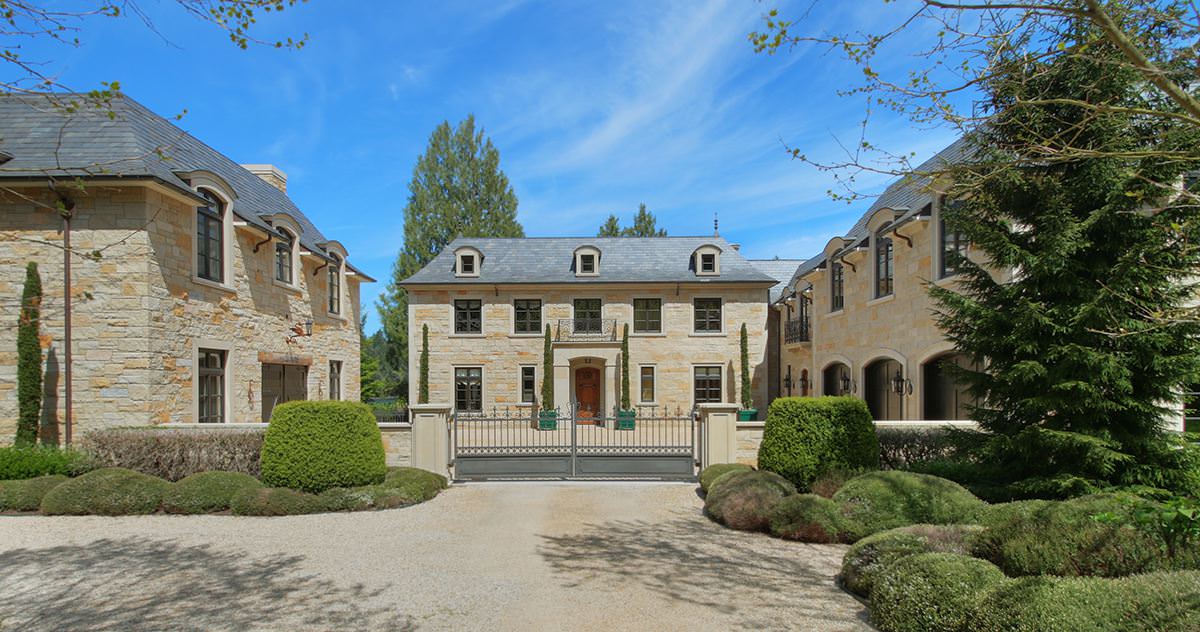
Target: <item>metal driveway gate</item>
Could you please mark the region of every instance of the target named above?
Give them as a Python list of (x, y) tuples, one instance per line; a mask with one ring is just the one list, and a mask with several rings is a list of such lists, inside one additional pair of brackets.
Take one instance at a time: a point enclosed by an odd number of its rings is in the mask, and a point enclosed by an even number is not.
[(553, 422), (541, 419), (536, 411), (529, 409), (494, 410), (490, 413), (455, 413), (452, 420), (451, 445), (455, 478), (461, 480), (518, 479), (594, 479), (617, 478), (660, 479), (695, 479), (695, 444), (696, 424), (692, 413), (679, 409), (670, 410), (658, 407), (639, 407), (633, 421), (612, 416), (602, 417), (570, 411), (558, 414)]

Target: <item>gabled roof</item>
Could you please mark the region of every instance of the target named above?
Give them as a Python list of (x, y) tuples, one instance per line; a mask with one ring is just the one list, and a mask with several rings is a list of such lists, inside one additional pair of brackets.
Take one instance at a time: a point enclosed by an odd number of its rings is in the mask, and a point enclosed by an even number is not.
[[(744, 258), (720, 237), (656, 237), (634, 238), (563, 237), (559, 238), (458, 238), (446, 246), (429, 264), (404, 281), (402, 285), (453, 284), (503, 284), (546, 283), (598, 284), (656, 282), (685, 283), (752, 283), (769, 286), (778, 282)], [(722, 250), (719, 276), (696, 276), (692, 256), (696, 249), (709, 243)], [(478, 277), (460, 278), (455, 276), (454, 250), (463, 246), (472, 246), (483, 254)], [(600, 249), (599, 275), (595, 276), (576, 276), (573, 267), (575, 250), (586, 244)]]
[(749, 260), (752, 265), (777, 281), (770, 291), (769, 301), (773, 303), (779, 299), (803, 260), (787, 259), (773, 259), (769, 260)]
[[(0, 150), (14, 157), (0, 167), (0, 179), (26, 180), (51, 176), (109, 179), (152, 179), (186, 194), (195, 195), (193, 190), (180, 175), (203, 170), (217, 175), (234, 189), (233, 211), (240, 218), (268, 232), (274, 232), (265, 218), (280, 213), (290, 216), (301, 227), (300, 244), (308, 250), (327, 258), (326, 238), (287, 195), (211, 147), (126, 95), (116, 96), (108, 105), (99, 108), (88, 105), (83, 95), (0, 94)], [(86, 104), (70, 114), (55, 104), (74, 100)]]

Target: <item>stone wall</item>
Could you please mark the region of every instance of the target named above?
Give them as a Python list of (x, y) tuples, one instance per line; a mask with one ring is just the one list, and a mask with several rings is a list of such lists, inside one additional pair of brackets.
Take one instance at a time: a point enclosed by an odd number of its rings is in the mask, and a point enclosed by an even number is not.
[(737, 445), (736, 462), (758, 467), (758, 450), (763, 438), (764, 426), (763, 422), (738, 423), (736, 433)]
[(387, 423), (380, 426), (388, 466), (412, 466), (412, 428), (410, 424), (404, 423)]

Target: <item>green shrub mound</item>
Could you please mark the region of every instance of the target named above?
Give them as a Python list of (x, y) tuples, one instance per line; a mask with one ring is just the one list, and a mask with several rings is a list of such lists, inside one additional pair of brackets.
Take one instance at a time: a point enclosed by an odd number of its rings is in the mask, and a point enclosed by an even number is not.
[[(1182, 548), (1173, 559), (1165, 554), (1165, 543), (1157, 534), (1136, 527), (1133, 515), (1139, 508), (1155, 506), (1153, 502), (1130, 496), (1110, 494), (1100, 494), (1059, 502), (1026, 505), (1022, 510), (998, 517), (974, 543), (972, 554), (993, 562), (1011, 576), (1043, 575), (1116, 577), (1159, 570), (1200, 568), (1200, 547), (1194, 544)], [(1111, 520), (1100, 520), (1097, 516), (1108, 516)]]
[(770, 515), (775, 506), (786, 497), (796, 493), (795, 486), (786, 479), (772, 472), (758, 471), (744, 471), (725, 473), (712, 488), (705, 498), (705, 512), (714, 519), (731, 528), (750, 531), (768, 531)]
[(362, 403), (335, 401), (294, 401), (282, 404), (274, 409), (264, 440), (261, 459), (262, 481), (267, 485), (317, 493), (333, 487), (353, 487), (377, 484), (383, 481), (386, 474), (385, 453), (377, 423), (369, 407)]
[(88, 473), (55, 486), (46, 493), (41, 504), (41, 512), (48, 515), (112, 515), (148, 514), (157, 511), (164, 495), (171, 484), (165, 480), (122, 468), (103, 468)]
[(988, 527), (1006, 523), (1019, 517), (1028, 517), (1056, 501), (1034, 499), (1006, 502), (988, 505), (979, 517), (978, 523)]
[(886, 530), (914, 524), (947, 524), (972, 523), (986, 510), (986, 504), (961, 486), (949, 480), (928, 475), (897, 471), (880, 471), (862, 475), (848, 481), (832, 498), (842, 506), (843, 513), (859, 531), (854, 539)]
[(75, 476), (91, 469), (87, 455), (77, 451), (47, 447), (1, 447), (0, 452), (0, 480), (19, 480), (51, 475)]
[(775, 399), (770, 405), (758, 456), (759, 468), (781, 474), (799, 488), (807, 490), (820, 475), (829, 469), (876, 469), (879, 463), (879, 444), (868, 408), (863, 401), (852, 397), (788, 397)]
[(1151, 630), (1170, 631), (1200, 630), (1200, 572), (1191, 571), (1153, 573), (1113, 579), (1089, 577), (1066, 578), (1054, 577), (1027, 577), (1008, 582), (989, 592), (975, 606), (969, 629), (973, 632), (1138, 632)]
[(749, 471), (753, 469), (751, 466), (738, 463), (725, 463), (711, 465), (704, 469), (699, 476), (699, 483), (702, 491), (707, 493), (716, 479), (729, 472)]
[(944, 553), (923, 553), (904, 557), (887, 566), (877, 577), (872, 588), (869, 606), (872, 622), (884, 632), (958, 632), (962, 630), (974, 630), (971, 623), (976, 606), (988, 591), (1009, 581), (1001, 570), (987, 561), (967, 556)]
[(390, 467), (384, 481), (379, 487), (387, 490), (392, 497), (398, 500), (402, 500), (404, 504), (413, 504), (429, 500), (448, 487), (448, 481), (445, 477), (422, 469), (409, 467)]
[(972, 539), (982, 531), (983, 527), (972, 525), (927, 525), (923, 524), (894, 529), (874, 534), (860, 540), (849, 549), (843, 559), (841, 578), (845, 587), (852, 592), (864, 597), (869, 596), (876, 579), (889, 565), (902, 558), (923, 553), (947, 553), (961, 555), (969, 554)]
[(813, 494), (796, 494), (787, 497), (780, 501), (769, 514), (769, 524), (771, 533), (780, 538), (817, 543), (833, 543), (845, 541), (856, 529), (850, 528), (838, 505), (830, 499)]
[(44, 496), (52, 489), (68, 480), (67, 476), (57, 475), (50, 475), (35, 478), (19, 480), (0, 480), (0, 511), (37, 511), (40, 507)]
[(231, 511), (236, 515), (255, 516), (277, 516), (298, 515), (325, 512), (329, 510), (327, 504), (329, 500), (317, 495), (286, 488), (247, 488), (233, 495), (230, 502)]
[(251, 476), (237, 472), (210, 471), (190, 475), (172, 484), (163, 496), (162, 507), (167, 513), (188, 514), (201, 514), (229, 510), (232, 497), (242, 490), (262, 488), (262, 484)]

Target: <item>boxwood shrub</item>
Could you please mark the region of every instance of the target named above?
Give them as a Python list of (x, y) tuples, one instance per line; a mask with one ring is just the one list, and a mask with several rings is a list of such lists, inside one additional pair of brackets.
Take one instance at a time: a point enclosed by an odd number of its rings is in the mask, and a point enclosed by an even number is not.
[(164, 494), (162, 505), (163, 510), (169, 513), (190, 514), (198, 514), (211, 513), (228, 510), (233, 496), (244, 489), (254, 489), (261, 488), (262, 484), (251, 476), (238, 472), (213, 471), (193, 474), (174, 483)]
[(109, 516), (152, 513), (158, 510), (164, 494), (171, 485), (165, 480), (122, 468), (101, 468), (62, 483), (49, 490), (42, 499), (41, 512), (48, 515), (79, 515), (92, 514)]
[(43, 498), (50, 490), (68, 480), (67, 476), (57, 475), (51, 475), (34, 478), (19, 480), (0, 480), (0, 511), (37, 511), (40, 507)]
[(864, 401), (852, 397), (789, 397), (775, 399), (770, 405), (758, 456), (759, 468), (780, 474), (805, 491), (825, 471), (831, 469), (876, 469), (879, 464), (879, 446), (871, 416)]
[(333, 510), (329, 505), (329, 499), (313, 494), (286, 488), (261, 488), (246, 488), (233, 495), (230, 501), (230, 508), (234, 514), (250, 516), (280, 516), (310, 514)]
[(850, 528), (838, 505), (829, 499), (813, 494), (796, 494), (783, 498), (769, 514), (769, 523), (771, 534), (782, 538), (817, 543), (833, 543), (846, 541), (856, 529)]
[(874, 582), (869, 607), (872, 621), (884, 632), (957, 632), (975, 629), (970, 624), (976, 606), (988, 591), (1009, 581), (1001, 570), (989, 562), (968, 556), (945, 553), (922, 553), (901, 558), (887, 566)]
[(875, 580), (888, 565), (907, 556), (934, 552), (964, 555), (969, 554), (972, 539), (982, 531), (983, 527), (975, 525), (932, 525), (922, 524), (894, 529), (874, 534), (860, 540), (851, 547), (844, 556), (841, 571), (841, 580), (847, 589), (863, 597), (869, 596)]
[(282, 404), (274, 409), (264, 440), (261, 459), (262, 481), (269, 486), (282, 487), (317, 493), (333, 487), (352, 487), (382, 483), (386, 474), (385, 454), (380, 432), (374, 416), (369, 407), (358, 402), (326, 401), (294, 401)]
[(841, 504), (843, 512), (859, 530), (855, 539), (886, 530), (914, 524), (942, 524), (973, 523), (986, 509), (986, 504), (957, 483), (929, 475), (898, 471), (880, 471), (862, 475), (850, 480), (833, 496), (833, 500)]
[(729, 472), (744, 471), (749, 471), (753, 469), (751, 466), (738, 463), (724, 463), (711, 465), (704, 469), (699, 476), (699, 483), (702, 491), (707, 492), (710, 490), (712, 484), (716, 479)]
[(969, 629), (973, 632), (1121, 632), (1200, 630), (1200, 572), (1191, 571), (1153, 573), (1113, 579), (1090, 577), (1067, 578), (1043, 576), (1022, 578), (1005, 583), (986, 594), (975, 606)]
[(712, 488), (705, 498), (705, 512), (719, 522), (735, 529), (751, 531), (768, 531), (771, 512), (785, 497), (796, 493), (795, 486), (779, 475), (764, 471), (727, 472), (720, 478), (720, 482)]
[(80, 474), (92, 468), (86, 454), (73, 450), (39, 446), (37, 447), (0, 447), (0, 480), (9, 480), (26, 479), (50, 475), (59, 475), (72, 476)]

